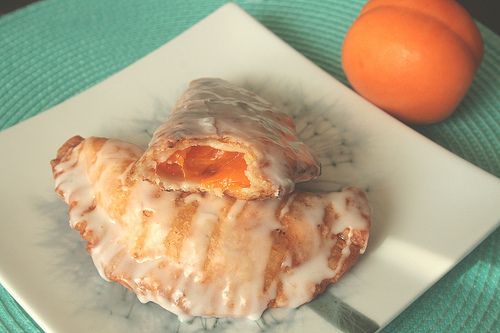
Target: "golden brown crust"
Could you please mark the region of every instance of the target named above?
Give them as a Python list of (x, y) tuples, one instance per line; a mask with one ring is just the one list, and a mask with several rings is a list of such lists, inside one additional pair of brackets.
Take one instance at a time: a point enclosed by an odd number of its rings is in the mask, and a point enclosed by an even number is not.
[(52, 172), (55, 179), (58, 175), (55, 169), (55, 167), (66, 159), (68, 158), (71, 153), (72, 150), (81, 143), (84, 139), (83, 137), (76, 135), (67, 140), (62, 146), (58, 149), (56, 158), (50, 161), (50, 166), (51, 164)]

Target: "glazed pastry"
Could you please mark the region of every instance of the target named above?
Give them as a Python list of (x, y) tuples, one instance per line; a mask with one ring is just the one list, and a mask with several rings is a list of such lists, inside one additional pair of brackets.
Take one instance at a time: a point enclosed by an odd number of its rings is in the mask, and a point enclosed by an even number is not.
[(283, 196), (293, 191), (295, 183), (309, 180), (318, 176), (320, 172), (320, 167), (307, 146), (297, 138), (293, 121), (289, 116), (274, 109), (272, 105), (252, 92), (233, 85), (221, 79), (199, 79), (191, 82), (188, 89), (180, 98), (167, 121), (157, 129), (147, 150), (134, 167), (132, 174), (134, 179), (147, 180), (166, 190), (199, 191), (212, 193), (220, 196), (224, 194), (240, 199), (259, 199)]
[(56, 159), (51, 162), (57, 192), (69, 206), (70, 223), (88, 243), (87, 248), (102, 278), (120, 283), (134, 292), (142, 302), (152, 301), (179, 315), (225, 317), (244, 317), (257, 319), (267, 307), (296, 307), (310, 300), (332, 283), (338, 280), (356, 261), (366, 248), (370, 225), (370, 212), (364, 192), (355, 188), (348, 188), (336, 193), (316, 193), (298, 192), (276, 199), (246, 201), (204, 193), (192, 193), (163, 191), (150, 182), (132, 179), (129, 175), (131, 168), (143, 152), (134, 145), (110, 139), (73, 137), (59, 149)]

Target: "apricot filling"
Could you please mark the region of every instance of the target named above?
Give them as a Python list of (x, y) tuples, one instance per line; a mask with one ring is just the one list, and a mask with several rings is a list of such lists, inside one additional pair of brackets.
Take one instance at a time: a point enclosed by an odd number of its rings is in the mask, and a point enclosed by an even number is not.
[(226, 151), (213, 148), (209, 146), (194, 146), (174, 152), (166, 161), (159, 164), (156, 170), (159, 175), (173, 181), (182, 181), (186, 180), (200, 183), (204, 188), (220, 188), (223, 190), (236, 190), (249, 187), (250, 183), (245, 174), (247, 167), (243, 153)]

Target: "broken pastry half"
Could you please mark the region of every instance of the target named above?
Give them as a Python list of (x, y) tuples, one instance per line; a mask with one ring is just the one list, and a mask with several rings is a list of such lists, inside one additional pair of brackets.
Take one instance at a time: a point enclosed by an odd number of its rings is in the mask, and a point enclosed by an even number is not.
[(70, 139), (59, 150), (57, 156), (51, 163), (57, 192), (69, 206), (70, 224), (87, 242), (87, 249), (102, 277), (126, 286), (143, 302), (152, 301), (178, 315), (258, 318), (267, 307), (296, 307), (310, 300), (350, 269), (366, 248), (370, 226), (370, 211), (364, 192), (355, 188), (348, 188), (336, 193), (319, 193), (297, 192), (274, 199), (245, 201), (226, 196), (219, 197), (209, 193), (166, 192), (150, 182), (129, 177), (130, 170), (143, 153), (139, 148), (129, 143), (102, 138), (82, 138), (77, 136)]
[(147, 180), (166, 190), (179, 190), (189, 192), (208, 192), (219, 196), (228, 195), (235, 198), (248, 200), (280, 197), (293, 191), (295, 183), (311, 180), (319, 175), (320, 167), (310, 150), (297, 136), (292, 118), (278, 111), (268, 102), (251, 92), (220, 79), (205, 78), (192, 81), (185, 93), (181, 96), (168, 119), (155, 132), (147, 150), (134, 166), (131, 175), (135, 180)]

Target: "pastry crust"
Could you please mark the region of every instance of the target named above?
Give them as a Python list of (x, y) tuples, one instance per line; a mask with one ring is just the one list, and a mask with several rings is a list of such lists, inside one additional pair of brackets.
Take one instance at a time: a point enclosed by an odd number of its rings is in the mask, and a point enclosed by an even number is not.
[(355, 188), (348, 188), (336, 193), (318, 193), (298, 192), (276, 199), (246, 201), (204, 193), (192, 193), (163, 191), (149, 182), (129, 177), (130, 169), (143, 152), (135, 146), (115, 139), (73, 137), (59, 149), (57, 157), (51, 162), (57, 192), (69, 206), (70, 223), (88, 243), (87, 248), (99, 272), (105, 279), (117, 282), (132, 290), (142, 302), (152, 301), (179, 315), (258, 318), (267, 307), (295, 307), (309, 301), (349, 270), (366, 248), (371, 220), (369, 207), (364, 192)]
[[(251, 92), (220, 79), (205, 78), (192, 81), (185, 93), (181, 96), (168, 119), (155, 132), (149, 147), (133, 168), (131, 175), (135, 180), (147, 180), (166, 190), (179, 190), (191, 192), (209, 192), (219, 196), (227, 195), (240, 199), (261, 199), (283, 196), (293, 191), (295, 183), (311, 180), (320, 174), (320, 166), (310, 150), (297, 136), (293, 120), (287, 115), (278, 111), (268, 102)], [(161, 174), (158, 167), (163, 163), (167, 163), (172, 154), (190, 147), (207, 146), (221, 151), (242, 153), (246, 164), (245, 174), (251, 186), (226, 188), (219, 186), (208, 186), (202, 182), (190, 179), (173, 179)]]

